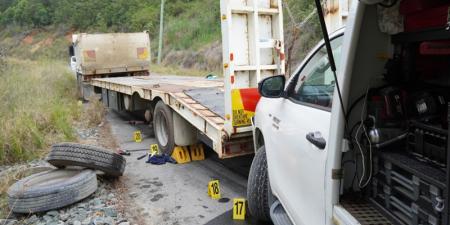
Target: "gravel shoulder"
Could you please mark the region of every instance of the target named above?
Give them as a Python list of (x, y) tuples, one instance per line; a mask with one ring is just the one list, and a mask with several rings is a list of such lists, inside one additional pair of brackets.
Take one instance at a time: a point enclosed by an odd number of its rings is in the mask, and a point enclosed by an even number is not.
[[(0, 225), (16, 225), (20, 224), (29, 225), (117, 225), (144, 224), (138, 220), (133, 219), (133, 214), (126, 211), (124, 193), (127, 192), (120, 179), (111, 179), (98, 176), (98, 188), (94, 194), (79, 202), (61, 209), (49, 211), (45, 213), (39, 213), (30, 215), (14, 214), (10, 213), (6, 218), (0, 218)], [(98, 145), (115, 151), (117, 147), (115, 140), (111, 134), (111, 127), (106, 119), (96, 127), (86, 128), (84, 126), (75, 124), (75, 131), (78, 137), (78, 142), (85, 144)], [(0, 167), (0, 176), (15, 174), (28, 174), (50, 169), (55, 168), (43, 160), (34, 160), (27, 163)], [(17, 172), (19, 171), (30, 171), (28, 172)]]
[[(217, 159), (216, 154), (208, 151), (206, 160), (182, 164), (153, 165), (145, 162), (147, 158), (136, 159), (147, 152), (151, 144), (156, 143), (152, 128), (147, 124), (140, 123), (134, 124), (127, 121), (134, 121), (135, 118), (127, 114), (108, 111), (104, 121), (95, 128), (76, 128), (79, 143), (97, 145), (115, 151), (119, 149), (132, 151), (130, 156), (125, 156), (127, 163), (124, 175), (116, 179), (106, 179), (99, 176), (99, 188), (93, 195), (77, 203), (59, 210), (54, 210), (43, 214), (25, 215), (12, 215), (6, 220), (0, 220), (0, 225), (26, 224), (75, 225), (129, 225), (133, 224), (142, 225), (215, 224), (257, 224), (243, 221), (237, 222), (231, 220), (230, 211), (232, 207), (233, 198), (245, 198), (247, 180), (245, 176), (248, 172), (246, 166), (249, 162), (249, 158), (226, 161)], [(207, 194), (207, 184), (212, 179), (219, 179), (222, 197), (220, 201), (211, 199)], [(135, 130), (140, 130), (144, 140), (140, 143), (135, 143), (132, 139)], [(44, 160), (37, 160), (27, 164), (26, 167), (49, 166)], [(0, 168), (0, 173), (9, 171), (11, 167), (6, 168)], [(16, 165), (20, 167), (24, 165)]]
[[(146, 163), (146, 159), (136, 160), (140, 156), (145, 154), (150, 145), (156, 143), (152, 129), (145, 124), (130, 125), (127, 121), (134, 119), (126, 114), (109, 111), (107, 115), (107, 120), (111, 126), (112, 133), (121, 149), (131, 151), (131, 156), (127, 156), (127, 165), (124, 176), (120, 179), (127, 189), (126, 202), (133, 203), (127, 206), (128, 211), (136, 212), (144, 224), (154, 225), (191, 224), (204, 224), (232, 210), (232, 198), (246, 197), (246, 177), (234, 172), (214, 159), (214, 153), (205, 160), (192, 162), (185, 164), (174, 164), (154, 165)], [(207, 195), (207, 183), (214, 178), (219, 179), (223, 201), (213, 200)], [(132, 133), (139, 129), (143, 135), (143, 142), (135, 143), (132, 139)], [(234, 224), (230, 221), (220, 224)], [(247, 224), (242, 222), (238, 224)]]

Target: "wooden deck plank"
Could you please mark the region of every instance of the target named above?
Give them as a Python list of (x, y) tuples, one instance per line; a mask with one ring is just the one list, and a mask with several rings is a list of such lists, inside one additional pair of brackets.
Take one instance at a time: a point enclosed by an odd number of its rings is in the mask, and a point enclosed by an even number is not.
[(199, 103), (191, 98), (183, 98), (182, 100), (188, 104), (197, 104)]
[[(188, 95), (183, 92), (186, 90), (190, 90), (200, 88), (205, 88), (218, 87), (223, 91), (223, 80), (206, 80), (202, 77), (174, 76), (169, 76), (149, 75), (151, 76), (135, 77), (123, 77), (101, 78), (96, 78), (97, 83), (101, 83), (106, 85), (106, 88), (111, 89), (112, 86), (123, 86), (119, 89), (126, 87), (137, 89), (142, 89), (144, 93), (150, 93), (153, 91), (165, 92), (169, 93), (184, 105), (189, 108), (195, 113), (213, 123), (217, 126), (223, 127), (224, 119), (205, 106), (201, 104)], [(225, 103), (219, 102), (217, 104), (223, 104)], [(123, 92), (123, 90), (118, 90), (119, 92)]]
[(218, 116), (213, 116), (215, 117), (211, 117), (207, 118), (213, 121), (217, 124), (220, 125), (222, 124), (223, 125), (225, 121), (224, 120), (223, 118)]
[(192, 104), (188, 104), (193, 108), (199, 110), (206, 110), (209, 109), (204, 106), (200, 104), (196, 103)]

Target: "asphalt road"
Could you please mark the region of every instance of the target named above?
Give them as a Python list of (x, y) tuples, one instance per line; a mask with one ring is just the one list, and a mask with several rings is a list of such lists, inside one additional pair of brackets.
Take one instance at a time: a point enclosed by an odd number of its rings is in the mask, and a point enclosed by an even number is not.
[[(132, 125), (127, 121), (139, 120), (137, 117), (122, 113), (109, 110), (107, 118), (111, 126), (112, 132), (121, 149), (131, 151), (131, 156), (126, 156), (127, 164), (123, 180), (129, 191), (128, 195), (133, 204), (129, 210), (133, 210), (139, 213), (147, 224), (163, 225), (192, 224), (224, 225), (229, 224), (260, 224), (248, 216), (246, 221), (232, 221), (232, 212), (233, 198), (246, 198), (247, 176), (251, 161), (251, 156), (222, 160), (218, 159), (216, 154), (211, 150), (206, 150), (206, 159), (185, 164), (174, 164), (154, 165), (146, 163), (147, 157), (137, 161), (137, 157), (146, 153), (150, 145), (156, 143), (153, 133), (153, 129), (147, 124), (140, 124)], [(207, 183), (214, 178), (219, 179), (222, 199), (220, 201), (211, 199), (207, 194)], [(140, 129), (144, 140), (140, 143), (133, 142), (133, 133), (133, 132)]]

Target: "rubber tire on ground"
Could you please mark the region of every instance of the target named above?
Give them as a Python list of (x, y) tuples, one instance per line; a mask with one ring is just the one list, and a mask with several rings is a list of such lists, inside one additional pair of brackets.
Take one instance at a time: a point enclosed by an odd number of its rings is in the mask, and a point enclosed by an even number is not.
[[(159, 101), (156, 105), (154, 110), (153, 121), (154, 133), (158, 144), (159, 150), (159, 151), (168, 155), (171, 155), (173, 151), (175, 146), (174, 135), (174, 128), (173, 117), (171, 109), (162, 101)], [(159, 135), (161, 134), (157, 130), (160, 129), (161, 124), (159, 120), (163, 118), (164, 116), (166, 123), (164, 123), (166, 127), (167, 128), (165, 128), (168, 133), (167, 142), (164, 146), (161, 142)]]
[(117, 177), (123, 175), (124, 169), (125, 171), (126, 161), (124, 157), (111, 151), (97, 146), (87, 145), (75, 143), (61, 143), (57, 144), (54, 144), (47, 158), (47, 161), (54, 166), (58, 167), (75, 166), (79, 166), (96, 170), (99, 170), (103, 172), (108, 176)]
[(269, 182), (267, 164), (266, 154), (265, 147), (261, 146), (256, 152), (252, 162), (250, 170), (248, 179), (247, 192), (248, 206), (250, 214), (259, 220), (264, 221), (270, 221), (270, 207), (274, 200), (274, 197), (271, 191)]
[(9, 208), (15, 213), (30, 213), (43, 212), (63, 207), (79, 201), (87, 197), (96, 191), (98, 185), (95, 171), (91, 170), (67, 170), (55, 169), (53, 170), (37, 173), (20, 180), (11, 186), (7, 192)]

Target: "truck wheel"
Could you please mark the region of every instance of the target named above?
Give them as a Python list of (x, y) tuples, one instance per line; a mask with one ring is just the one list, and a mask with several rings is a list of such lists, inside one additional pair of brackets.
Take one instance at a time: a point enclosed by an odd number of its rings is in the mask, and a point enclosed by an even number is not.
[(270, 205), (272, 204), (274, 197), (272, 193), (270, 188), (268, 175), (266, 154), (265, 147), (261, 146), (257, 151), (252, 162), (250, 170), (248, 179), (247, 192), (248, 206), (250, 214), (259, 220), (264, 221), (270, 221)]
[(47, 161), (54, 166), (58, 167), (73, 166), (79, 166), (96, 170), (99, 170), (103, 172), (108, 176), (118, 177), (122, 175), (124, 171), (126, 165), (126, 161), (123, 156), (120, 155), (113, 152), (97, 146), (79, 144), (77, 143), (60, 143), (58, 144), (54, 144), (47, 158)]
[(157, 141), (160, 152), (164, 153), (168, 155), (171, 155), (175, 146), (174, 135), (174, 128), (172, 111), (163, 101), (159, 101), (156, 105), (154, 111), (153, 124), (155, 136)]
[(17, 182), (10, 187), (7, 193), (9, 208), (16, 213), (31, 213), (42, 212), (63, 207), (79, 201), (87, 197), (96, 191), (97, 187), (97, 180), (96, 173), (91, 170), (64, 170), (54, 169), (29, 176)]
[(80, 73), (76, 73), (77, 81), (77, 90), (79, 99), (82, 99), (83, 101), (83, 94), (82, 79), (82, 75)]

